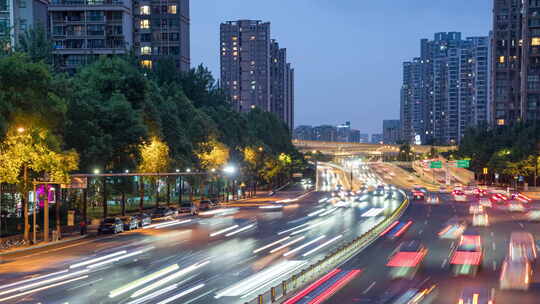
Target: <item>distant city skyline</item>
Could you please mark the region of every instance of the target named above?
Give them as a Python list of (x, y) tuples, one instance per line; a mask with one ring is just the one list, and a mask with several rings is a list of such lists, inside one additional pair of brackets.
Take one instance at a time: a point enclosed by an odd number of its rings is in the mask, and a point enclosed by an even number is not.
[[(365, 2), (354, 0), (335, 2), (312, 0), (257, 2), (245, 0), (200, 0), (191, 2), (192, 67), (202, 63), (213, 72), (214, 77), (219, 78), (219, 26), (221, 22), (243, 18), (258, 19), (271, 22), (272, 28), (271, 36), (279, 37), (279, 42), (287, 47), (288, 56), (295, 66), (295, 84), (296, 92), (295, 125), (314, 125), (329, 124), (336, 125), (346, 120), (363, 133), (382, 133), (382, 119), (399, 119), (399, 109), (402, 62), (414, 57), (419, 51), (418, 39), (431, 37), (435, 31), (460, 31), (465, 36), (487, 36), (491, 28), (491, 15), (492, 1), (477, 1), (457, 0), (449, 2), (436, 2), (429, 0), (418, 0), (413, 3), (390, 1)], [(296, 14), (284, 13), (292, 11)]]

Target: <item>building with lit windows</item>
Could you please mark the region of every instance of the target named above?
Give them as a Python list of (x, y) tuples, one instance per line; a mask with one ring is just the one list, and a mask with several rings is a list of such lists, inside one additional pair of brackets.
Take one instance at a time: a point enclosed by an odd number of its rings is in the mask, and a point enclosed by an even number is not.
[(133, 10), (134, 28), (133, 40), (135, 53), (138, 57), (142, 66), (151, 68), (155, 62), (161, 58), (168, 57), (174, 60), (176, 68), (184, 72), (190, 70), (190, 23), (189, 0), (139, 0), (134, 2)]
[(294, 70), (287, 61), (286, 49), (280, 47), (276, 40), (271, 39), (270, 30), (270, 23), (257, 20), (239, 20), (237, 21), (228, 21), (220, 25), (220, 45), (221, 87), (227, 92), (234, 107), (237, 111), (244, 112), (257, 108), (274, 113), (287, 124), (292, 132), (294, 124)]
[(403, 64), (403, 82), (401, 90), (400, 115), (402, 139), (406, 142), (417, 144), (458, 144), (468, 127), (488, 124), (490, 114), (489, 98), (490, 94), (489, 69), (491, 55), (488, 37), (470, 37), (463, 40), (459, 32), (435, 33), (433, 40), (422, 39), (420, 56)]
[(47, 26), (47, 9), (48, 1), (44, 0), (21, 0), (17, 1), (13, 0), (0, 0), (0, 38), (9, 40), (9, 44), (12, 46), (16, 44), (19, 39), (20, 35), (28, 29), (38, 25), (45, 27)]
[(132, 0), (54, 0), (48, 5), (49, 17), (50, 35), (53, 43), (55, 64), (60, 68), (72, 73), (80, 66), (91, 62), (101, 55), (126, 54), (133, 45), (133, 31)]

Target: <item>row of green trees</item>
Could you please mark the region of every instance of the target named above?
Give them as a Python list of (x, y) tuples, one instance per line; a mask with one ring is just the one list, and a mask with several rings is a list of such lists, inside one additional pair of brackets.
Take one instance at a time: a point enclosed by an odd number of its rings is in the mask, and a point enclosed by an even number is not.
[(538, 168), (540, 165), (539, 153), (540, 149), (540, 125), (532, 122), (528, 123), (519, 123), (509, 126), (499, 126), (492, 128), (481, 127), (468, 130), (461, 141), (458, 151), (454, 152), (456, 158), (466, 158), (471, 159), (471, 169), (478, 174), (483, 174), (483, 168), (488, 168), (488, 174), (497, 173), (504, 179), (509, 180), (519, 176), (528, 177), (530, 183), (534, 183), (538, 174)]

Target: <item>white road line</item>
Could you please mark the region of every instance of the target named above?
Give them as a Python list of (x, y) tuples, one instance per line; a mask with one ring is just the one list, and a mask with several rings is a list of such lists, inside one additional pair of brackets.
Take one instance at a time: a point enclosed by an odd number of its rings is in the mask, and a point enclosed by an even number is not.
[(492, 232), (494, 231), (490, 232), (491, 237), (494, 237), (494, 232)]
[(420, 229), (418, 233), (419, 235), (423, 233), (423, 229), (422, 229), (421, 230)]
[(492, 247), (494, 252), (496, 249), (496, 247), (495, 242), (492, 242)]
[(523, 223), (518, 223), (523, 230), (524, 228), (524, 227)]
[(441, 266), (441, 268), (444, 268), (446, 265), (448, 261), (448, 260), (449, 259), (445, 258), (442, 263)]
[(376, 282), (377, 281), (372, 282), (362, 293), (362, 294), (366, 294), (375, 286)]
[(494, 272), (497, 268), (497, 264), (496, 261), (492, 261), (493, 268)]

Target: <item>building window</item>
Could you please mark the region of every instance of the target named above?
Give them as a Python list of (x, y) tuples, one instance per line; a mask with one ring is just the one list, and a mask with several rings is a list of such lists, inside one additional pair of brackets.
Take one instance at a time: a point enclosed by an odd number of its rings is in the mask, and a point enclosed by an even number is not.
[(503, 119), (498, 119), (497, 121), (497, 125), (500, 125), (501, 126), (505, 124), (505, 120)]
[(150, 55), (151, 53), (151, 47), (149, 46), (144, 46), (142, 47), (141, 48), (141, 55)]
[(534, 37), (533, 39), (532, 37), (531, 45), (534, 46), (540, 46), (540, 38), (538, 37)]
[(171, 14), (177, 14), (177, 6), (175, 5), (169, 5), (168, 8), (168, 13)]
[(143, 29), (149, 29), (150, 27), (150, 20), (148, 19), (142, 19), (144, 20), (140, 20), (140, 28)]
[(19, 7), (21, 8), (25, 8), (27, 7), (26, 0), (20, 0)]
[(143, 60), (142, 59), (141, 64), (142, 67), (151, 69), (152, 67), (152, 60)]
[(27, 28), (27, 20), (25, 19), (20, 19), (19, 23), (20, 29), (21, 31), (25, 31)]
[(238, 37), (234, 36), (232, 38), (233, 41), (237, 41), (238, 39)]
[(234, 53), (233, 51), (233, 56), (238, 56), (238, 52), (236, 50)]
[(150, 6), (146, 5), (140, 7), (140, 14), (143, 15), (150, 15)]
[(499, 59), (499, 63), (501, 63), (501, 64), (505, 63), (505, 56), (500, 56)]
[(145, 34), (141, 34), (140, 37), (141, 42), (150, 42), (152, 41), (151, 34), (147, 33), (143, 33)]
[(252, 36), (251, 35), (250, 40), (256, 40), (256, 36)]

